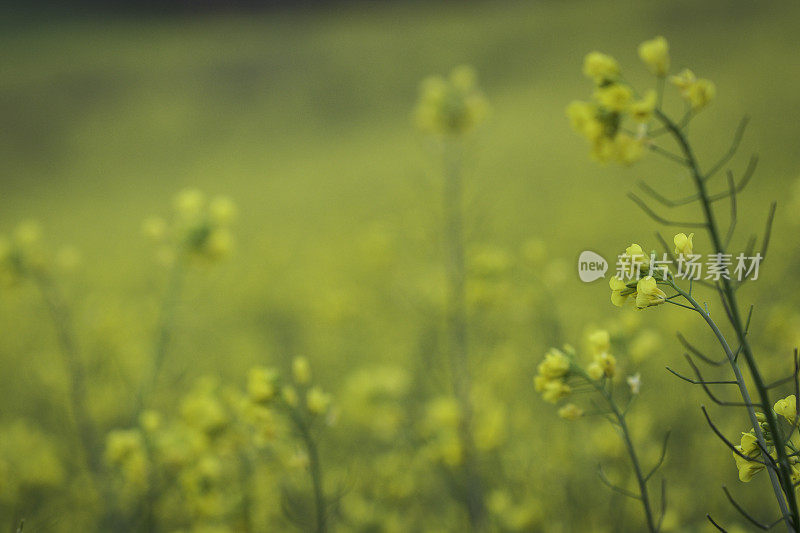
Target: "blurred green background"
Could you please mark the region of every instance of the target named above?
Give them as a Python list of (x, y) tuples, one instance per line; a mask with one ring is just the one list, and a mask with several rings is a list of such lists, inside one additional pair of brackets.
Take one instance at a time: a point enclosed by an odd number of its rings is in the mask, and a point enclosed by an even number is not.
[[(433, 374), (433, 384), (411, 387), (412, 406), (446, 385), (436, 345), (442, 274), (440, 264), (441, 186), (436, 166), (410, 119), (420, 80), (463, 63), (474, 66), (492, 112), (471, 142), (467, 164), (467, 236), (471, 249), (500, 255), (513, 265), (524, 263), (520, 249), (533, 239), (546, 249), (545, 263), (528, 269), (509, 267), (491, 284), (488, 306), (471, 316), (477, 372), (510, 421), (505, 441), (487, 462), (492, 489), (507, 490), (518, 505), (536, 509), (517, 531), (638, 531), (639, 508), (614, 496), (596, 480), (595, 469), (605, 452), (592, 439), (603, 420), (566, 423), (530, 389), (536, 365), (550, 344), (580, 343), (589, 326), (628, 320), (631, 339), (644, 330), (658, 339), (652, 353), (627, 367), (642, 372), (641, 437), (656, 449), (666, 427), (674, 428), (667, 466), (672, 531), (707, 531), (706, 511), (731, 524), (743, 522), (725, 502), (719, 485), (729, 484), (765, 518), (775, 513), (763, 479), (739, 486), (731, 455), (705, 427), (697, 405), (708, 402), (702, 393), (666, 374), (664, 365), (683, 366), (674, 332), (679, 326), (713, 347), (707, 332), (674, 309), (623, 315), (609, 304), (607, 283), (581, 284), (573, 264), (585, 248), (612, 258), (631, 242), (654, 243), (655, 225), (624, 196), (641, 178), (676, 197), (690, 192), (692, 185), (680, 169), (651, 155), (629, 169), (591, 162), (584, 141), (571, 131), (563, 110), (572, 99), (588, 98), (590, 83), (580, 74), (583, 55), (596, 48), (618, 57), (628, 80), (644, 88), (652, 82), (636, 56), (637, 43), (660, 34), (670, 41), (674, 70), (687, 66), (717, 84), (717, 98), (690, 130), (702, 161), (712, 161), (725, 150), (742, 115), (752, 117), (742, 151), (731, 167), (741, 171), (751, 150), (762, 158), (756, 177), (739, 203), (742, 238), (762, 229), (769, 200), (779, 199), (776, 229), (762, 277), (742, 294), (759, 305), (754, 321), (765, 365), (777, 377), (790, 367), (789, 351), (798, 338), (796, 212), (792, 192), (800, 162), (796, 134), (800, 5), (794, 2), (545, 2), (364, 3), (297, 9), (122, 15), (7, 18), (0, 33), (0, 232), (9, 234), (20, 220), (37, 219), (53, 247), (67, 243), (80, 249), (81, 267), (63, 277), (89, 374), (94, 418), (105, 431), (126, 426), (126, 410), (148, 353), (166, 277), (140, 227), (144, 218), (169, 211), (174, 194), (187, 186), (232, 197), (239, 208), (232, 258), (188, 274), (156, 406), (168, 414), (203, 373), (242, 389), (247, 369), (258, 363), (287, 369), (292, 356), (306, 354), (320, 383), (337, 400), (346, 398), (348, 377), (362, 369), (389, 366), (410, 374)], [(77, 531), (96, 516), (96, 503), (76, 496), (68, 420), (64, 416), (66, 377), (45, 312), (33, 289), (13, 288), (0, 298), (0, 421), (8, 434), (19, 419), (44, 432), (69, 475), (55, 483), (0, 499), (0, 530), (12, 530), (20, 517), (29, 519), (25, 531)], [(443, 486), (427, 479), (393, 508), (378, 488), (361, 498), (380, 508), (360, 523), (348, 503), (382, 467), (367, 453), (368, 428), (352, 429), (346, 408), (321, 445), (335, 494), (343, 487), (341, 531), (460, 531), (462, 518)], [(280, 516), (280, 496), (258, 499), (260, 532), (295, 527)], [(715, 416), (731, 436), (747, 429), (745, 413), (720, 411)], [(216, 521), (203, 519), (158, 530), (199, 530)], [(397, 461), (411, 465), (414, 445), (408, 445)], [(7, 443), (8, 465), (21, 462)], [(704, 236), (696, 237), (696, 249), (709, 246)], [(498, 518), (498, 530), (515, 529)]]

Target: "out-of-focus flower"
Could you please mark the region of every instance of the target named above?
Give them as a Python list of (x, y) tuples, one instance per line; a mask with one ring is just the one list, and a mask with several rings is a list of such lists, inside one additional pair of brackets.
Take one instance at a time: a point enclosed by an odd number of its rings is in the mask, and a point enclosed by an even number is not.
[(638, 52), (640, 58), (655, 75), (660, 76), (665, 76), (669, 69), (670, 64), (669, 47), (667, 40), (663, 36), (658, 36), (651, 40), (645, 41), (639, 45)]

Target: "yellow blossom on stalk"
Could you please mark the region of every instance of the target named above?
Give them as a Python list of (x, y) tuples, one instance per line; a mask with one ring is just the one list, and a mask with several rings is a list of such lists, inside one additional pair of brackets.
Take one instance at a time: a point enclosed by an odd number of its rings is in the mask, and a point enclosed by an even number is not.
[(639, 45), (638, 52), (640, 58), (656, 76), (664, 76), (668, 72), (670, 64), (669, 47), (667, 40), (663, 36), (658, 36), (651, 40), (645, 41)]
[(610, 335), (608, 331), (603, 329), (592, 331), (588, 336), (588, 341), (593, 353), (600, 353), (607, 352), (610, 348)]
[(625, 133), (619, 133), (615, 140), (616, 158), (617, 162), (625, 165), (629, 165), (641, 159), (644, 154), (644, 141), (641, 139), (636, 139)]
[(643, 99), (637, 101), (631, 104), (630, 109), (631, 116), (638, 122), (644, 123), (648, 121), (652, 116), (657, 104), (657, 93), (653, 90), (648, 90)]
[(689, 69), (684, 69), (678, 74), (670, 77), (670, 82), (682, 91), (688, 89), (691, 85), (697, 81), (697, 79), (693, 71)]
[(617, 61), (612, 57), (597, 51), (593, 51), (585, 56), (583, 66), (583, 73), (589, 78), (599, 85), (614, 80), (619, 76), (620, 70)]
[(236, 205), (231, 198), (224, 196), (217, 196), (209, 203), (209, 214), (211, 219), (215, 222), (223, 225), (231, 223), (237, 214), (237, 210)]
[(566, 420), (572, 421), (576, 420), (582, 416), (584, 412), (581, 408), (574, 404), (569, 403), (561, 407), (558, 411), (558, 416)]
[(621, 308), (630, 297), (636, 298), (636, 287), (629, 287), (625, 281), (615, 276), (609, 279), (609, 285), (612, 291), (611, 296), (611, 300), (614, 305)]
[(714, 98), (716, 94), (716, 87), (714, 83), (706, 79), (699, 79), (687, 89), (685, 97), (691, 105), (693, 110), (698, 111), (710, 103)]
[(162, 217), (153, 216), (146, 218), (142, 225), (142, 230), (145, 236), (155, 241), (161, 241), (165, 236), (167, 232), (167, 223)]
[(652, 306), (656, 306), (662, 304), (666, 301), (666, 295), (662, 289), (658, 288), (656, 280), (651, 276), (647, 276), (647, 277), (640, 279), (637, 285), (636, 308), (643, 309)]
[(313, 387), (308, 390), (306, 397), (306, 405), (310, 413), (318, 415), (323, 414), (328, 410), (331, 402), (331, 398), (329, 394), (325, 393), (318, 387)]
[(547, 379), (557, 379), (562, 377), (568, 373), (570, 365), (569, 358), (562, 352), (556, 348), (552, 348), (546, 353), (544, 361), (539, 364), (538, 369), (539, 374), (543, 376)]
[(682, 255), (691, 255), (693, 252), (693, 233), (690, 233), (688, 236), (684, 233), (679, 233), (674, 236), (675, 254), (679, 256)]
[(593, 359), (593, 363), (597, 365), (601, 369), (604, 376), (612, 379), (616, 373), (616, 360), (614, 356), (606, 352), (601, 352), (603, 353), (596, 354)]
[(279, 388), (277, 383), (278, 379), (278, 373), (273, 369), (261, 367), (253, 367), (248, 373), (247, 390), (249, 397), (253, 402), (260, 403), (266, 403), (274, 399), (278, 392)]
[(710, 80), (704, 79), (698, 79), (692, 71), (688, 69), (684, 69), (681, 73), (676, 76), (672, 76), (670, 80), (680, 91), (682, 97), (691, 105), (693, 110), (697, 111), (704, 107), (714, 98), (716, 91), (715, 85)]
[(583, 136), (590, 141), (595, 141), (603, 135), (603, 125), (597, 117), (598, 110), (595, 104), (587, 102), (577, 101), (573, 101), (568, 106), (566, 111), (572, 127), (577, 133)]
[(206, 197), (202, 192), (196, 189), (184, 189), (175, 196), (174, 205), (175, 209), (178, 215), (185, 220), (190, 221), (194, 221), (200, 218), (206, 205)]
[(588, 375), (591, 379), (596, 381), (602, 379), (605, 374), (603, 367), (597, 362), (592, 362), (587, 366), (586, 371)]
[(474, 70), (466, 65), (454, 68), (449, 77), (434, 76), (423, 81), (417, 106), (415, 110), (415, 118), (418, 128), (425, 133), (458, 136), (473, 130), (485, 118), (488, 108), (487, 102), (478, 88)]
[(639, 244), (634, 243), (626, 248), (624, 255), (630, 258), (632, 263), (646, 264), (648, 261), (648, 256), (644, 252), (642, 248)]
[(553, 380), (546, 383), (542, 392), (542, 396), (544, 400), (550, 403), (556, 403), (560, 400), (568, 396), (571, 392), (571, 387), (562, 381), (558, 380)]
[(756, 459), (762, 454), (753, 431), (746, 433), (742, 433), (741, 443), (735, 447), (739, 453), (732, 452), (737, 466), (740, 481), (745, 482), (749, 482), (759, 472), (765, 468), (765, 465)]
[(292, 373), (294, 381), (299, 384), (305, 385), (311, 382), (311, 373), (309, 361), (304, 357), (297, 357), (293, 360), (292, 367)]
[(629, 86), (615, 83), (609, 85), (603, 86), (597, 89), (594, 96), (598, 103), (603, 107), (608, 110), (620, 113), (626, 110), (633, 98), (633, 92)]
[(784, 417), (788, 421), (793, 424), (797, 415), (797, 407), (795, 395), (791, 395), (776, 402), (773, 408), (776, 414)]

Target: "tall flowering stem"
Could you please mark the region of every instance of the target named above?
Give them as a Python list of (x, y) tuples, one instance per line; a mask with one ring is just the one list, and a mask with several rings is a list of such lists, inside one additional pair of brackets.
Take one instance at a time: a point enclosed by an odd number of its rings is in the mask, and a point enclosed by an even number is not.
[(463, 227), (463, 189), (461, 167), (462, 158), (459, 145), (452, 143), (445, 146), (446, 167), (443, 196), (444, 204), (446, 260), (448, 283), (448, 294), (446, 316), (448, 340), (448, 356), (454, 392), (461, 412), (459, 432), (463, 454), (463, 472), (465, 479), (464, 495), (466, 507), (471, 523), (479, 528), (483, 525), (486, 515), (484, 503), (483, 484), (478, 467), (473, 436), (473, 409), (471, 401), (471, 387), (465, 294), (465, 278), (466, 274)]
[[(564, 346), (563, 350), (551, 348), (537, 368), (537, 374), (534, 379), (534, 386), (546, 402), (555, 403), (567, 401), (558, 411), (559, 416), (567, 420), (575, 420), (592, 415), (602, 416), (616, 429), (625, 446), (637, 484), (637, 492), (618, 486), (610, 481), (599, 466), (598, 475), (603, 483), (616, 492), (641, 503), (648, 531), (654, 533), (659, 532), (666, 509), (665, 481), (662, 477), (660, 517), (656, 517), (648, 483), (663, 464), (666, 453), (669, 432), (665, 435), (660, 460), (645, 473), (635, 447), (627, 421), (627, 413), (639, 393), (640, 383), (639, 374), (627, 378), (631, 393), (622, 407), (614, 393), (613, 383), (619, 376), (616, 357), (610, 353), (611, 339), (607, 330), (596, 330), (589, 335), (588, 340), (593, 354), (591, 363), (584, 366), (571, 346)], [(592, 400), (593, 411), (588, 412), (569, 400), (577, 393), (595, 392), (602, 398), (602, 406)]]
[[(645, 184), (640, 184), (644, 192), (667, 208), (699, 203), (703, 221), (675, 221), (660, 216), (635, 194), (627, 194), (646, 214), (662, 225), (706, 229), (714, 257), (724, 257), (736, 229), (737, 208), (736, 196), (748, 182), (754, 170), (756, 158), (752, 159), (740, 182), (735, 184), (732, 173), (728, 171), (728, 191), (709, 194), (708, 181), (726, 166), (737, 151), (746, 123), (742, 122), (727, 153), (706, 172), (702, 170), (685, 131), (690, 121), (715, 98), (716, 88), (711, 81), (698, 77), (688, 68), (668, 78), (670, 59), (668, 43), (662, 36), (640, 44), (639, 57), (656, 77), (656, 88), (637, 100), (635, 91), (625, 80), (615, 59), (599, 52), (592, 52), (585, 57), (584, 72), (595, 84), (595, 93), (591, 102), (573, 102), (567, 110), (574, 129), (591, 143), (592, 155), (599, 160), (630, 164), (642, 157), (647, 149), (688, 169), (695, 189), (695, 194), (676, 200), (667, 199)], [(688, 291), (681, 290), (670, 272), (654, 270), (655, 256), (649, 260), (639, 245), (631, 245), (623, 256), (636, 271), (631, 281), (617, 275), (610, 280), (612, 303), (619, 306), (632, 299), (639, 309), (669, 303), (695, 311), (703, 317), (724, 349), (727, 358), (717, 364), (729, 364), (736, 380), (707, 382), (701, 378), (691, 359), (698, 380), (683, 378), (693, 383), (701, 384), (715, 402), (722, 405), (746, 407), (754, 432), (744, 437), (740, 446), (732, 445), (712, 423), (712, 428), (734, 452), (742, 481), (748, 481), (761, 465), (767, 468), (781, 515), (774, 525), (783, 522), (789, 531), (800, 531), (800, 517), (795, 495), (795, 481), (800, 480), (800, 472), (794, 471), (795, 453), (786, 453), (787, 439), (781, 431), (769, 394), (772, 385), (766, 385), (747, 336), (748, 321), (743, 320), (735, 292), (741, 283), (733, 283), (726, 272), (721, 272), (709, 284), (708, 279), (697, 282), (716, 289), (738, 343), (735, 353), (706, 308), (693, 299), (691, 284)], [(663, 111), (664, 92), (667, 79), (678, 91), (687, 108), (682, 119), (674, 120)], [(743, 402), (722, 402), (716, 399), (706, 386), (712, 384), (736, 384)], [(713, 202), (728, 199), (731, 209), (730, 223), (724, 236), (714, 213)], [(675, 257), (692, 256), (692, 234), (679, 233), (675, 237)], [(744, 360), (751, 377), (754, 390), (750, 391), (739, 366), (740, 354)], [(765, 254), (775, 207), (773, 203), (759, 259)], [(665, 148), (656, 142), (662, 135), (671, 138), (677, 146), (677, 153)], [(736, 509), (751, 522), (766, 530), (747, 513), (726, 493)], [(669, 297), (660, 287), (670, 287), (677, 292)], [(687, 348), (699, 357), (708, 360), (682, 339)], [(797, 387), (797, 361), (793, 378)], [(682, 297), (689, 305), (677, 301)], [(767, 451), (774, 448), (774, 457)]]
[(446, 321), (447, 353), (453, 389), (460, 410), (459, 438), (463, 459), (461, 467), (463, 478), (462, 496), (471, 527), (475, 530), (485, 530), (487, 517), (483, 485), (473, 437), (473, 409), (471, 398), (466, 297), (465, 292), (466, 272), (463, 221), (463, 179), (462, 170), (464, 139), (483, 119), (486, 113), (486, 103), (477, 86), (475, 73), (470, 67), (462, 66), (454, 69), (448, 77), (433, 76), (423, 81), (414, 117), (420, 131), (429, 135), (441, 156), (444, 167), (443, 197), (445, 264), (447, 279)]
[[(789, 531), (800, 531), (800, 519), (792, 477), (792, 470), (779, 427), (777, 417), (773, 411), (768, 388), (760, 370), (747, 336), (746, 329), (737, 301), (735, 288), (730, 280), (723, 276), (720, 280), (720, 294), (726, 309), (730, 324), (733, 329), (749, 371), (758, 397), (758, 406), (762, 408), (770, 434), (775, 441), (776, 459), (774, 464), (768, 464), (767, 468), (782, 515)], [(658, 108), (654, 115), (677, 143), (693, 180), (705, 220), (704, 224), (715, 253), (725, 255), (726, 249), (712, 207), (705, 181), (711, 176), (702, 172), (684, 130)], [(709, 325), (724, 348), (728, 361), (734, 373), (738, 387), (760, 446), (766, 449), (767, 444), (746, 384), (740, 370), (737, 359), (719, 329), (704, 309), (686, 293), (681, 292)]]
[(80, 359), (72, 323), (71, 315), (58, 289), (47, 273), (39, 270), (32, 270), (31, 274), (35, 284), (39, 290), (49, 312), (56, 331), (58, 342), (69, 376), (69, 393), (70, 405), (75, 422), (78, 438), (81, 443), (90, 472), (96, 476), (102, 472), (102, 462), (97, 432), (88, 407), (86, 372)]

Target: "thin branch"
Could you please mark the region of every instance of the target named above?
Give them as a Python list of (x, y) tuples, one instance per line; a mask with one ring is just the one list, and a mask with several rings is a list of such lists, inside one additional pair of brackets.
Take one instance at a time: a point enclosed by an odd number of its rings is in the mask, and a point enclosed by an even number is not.
[(710, 418), (704, 405), (700, 407), (711, 429), (723, 442), (730, 449), (737, 455), (747, 461), (757, 463), (766, 466), (765, 462), (745, 455), (736, 448), (720, 431), (713, 423)]
[(636, 500), (641, 500), (640, 496), (628, 490), (618, 486), (612, 483), (605, 475), (602, 469), (602, 465), (598, 465), (598, 475), (601, 481), (610, 488), (615, 491), (623, 495)]
[(626, 195), (635, 203), (649, 216), (657, 222), (663, 225), (679, 227), (688, 227), (697, 228), (706, 227), (706, 222), (676, 221), (663, 218), (652, 210), (643, 200), (633, 193), (631, 191)]
[(722, 489), (731, 505), (746, 519), (755, 526), (762, 530), (767, 530), (773, 526), (766, 525), (760, 522), (754, 518), (735, 500), (730, 492), (723, 484)]
[(686, 339), (680, 332), (677, 332), (677, 337), (679, 341), (686, 349), (709, 365), (716, 366), (721, 366), (728, 362), (727, 358), (720, 360), (714, 360), (708, 357), (701, 352), (690, 343)]
[(730, 222), (724, 242), (724, 246), (727, 251), (731, 240), (733, 236), (737, 220), (737, 204), (736, 189), (732, 172), (728, 170), (727, 176), (731, 201), (731, 207)]
[[(666, 197), (642, 180), (636, 183), (642, 190), (652, 198), (666, 207), (673, 208), (690, 204), (699, 200), (700, 196), (697, 193), (673, 200)], [(737, 195), (742, 192), (748, 185), (753, 175), (758, 163), (758, 157), (753, 155), (749, 161), (747, 166), (739, 181), (733, 189)], [(731, 189), (714, 194), (708, 195), (708, 202), (713, 203), (728, 198), (731, 194)]]
[(704, 181), (708, 180), (727, 164), (736, 153), (745, 131), (747, 125), (749, 121), (749, 117), (745, 116), (741, 120), (734, 135), (734, 138), (728, 151), (703, 178)]
[[(679, 373), (671, 368), (667, 366), (665, 369), (677, 377), (689, 383), (694, 384), (700, 384), (700, 381), (690, 378)], [(714, 385), (723, 384), (730, 384), (734, 385), (739, 384), (734, 380), (723, 380), (719, 381), (703, 381), (707, 385), (716, 384)]]
[(649, 147), (650, 150), (659, 154), (675, 162), (684, 166), (688, 166), (688, 161), (684, 158), (666, 150), (655, 144), (650, 144)]
[(661, 454), (659, 459), (655, 465), (651, 470), (645, 477), (645, 482), (649, 480), (661, 466), (663, 464), (666, 454), (667, 446), (671, 431), (668, 430), (665, 436), (662, 446)]
[(706, 514), (706, 517), (715, 528), (720, 531), (724, 533), (729, 533), (713, 519), (710, 514)]
[(746, 402), (734, 402), (719, 400), (711, 391), (703, 377), (699, 369), (688, 354), (684, 354), (685, 357), (695, 374), (697, 379), (697, 384), (700, 384), (703, 389), (711, 400), (720, 406), (733, 407), (762, 407), (759, 405)]

